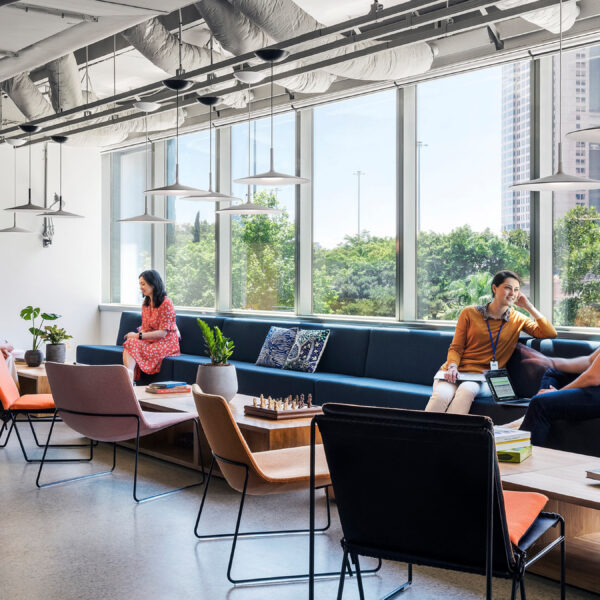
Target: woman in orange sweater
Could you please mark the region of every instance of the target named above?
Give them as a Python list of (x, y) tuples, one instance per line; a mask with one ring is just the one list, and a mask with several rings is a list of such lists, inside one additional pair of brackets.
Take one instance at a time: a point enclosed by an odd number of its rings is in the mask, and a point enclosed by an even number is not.
[[(494, 276), (491, 287), (493, 298), (491, 302), (483, 306), (471, 306), (462, 310), (457, 323), (454, 337), (449, 349), (446, 361), (434, 378), (433, 393), (425, 409), (427, 411), (467, 414), (475, 397), (479, 392), (484, 379), (483, 372), (492, 369), (504, 368), (515, 349), (521, 330), (536, 338), (552, 338), (556, 336), (556, 331), (552, 325), (532, 304), (520, 291), (520, 278), (513, 272), (504, 269)], [(528, 311), (533, 318), (528, 318), (512, 308), (514, 304)]]

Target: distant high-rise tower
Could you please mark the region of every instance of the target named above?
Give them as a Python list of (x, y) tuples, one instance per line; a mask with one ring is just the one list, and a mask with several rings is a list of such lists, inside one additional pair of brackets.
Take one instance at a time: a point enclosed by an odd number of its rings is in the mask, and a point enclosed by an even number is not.
[(504, 66), (502, 72), (502, 226), (502, 230), (524, 229), (529, 230), (530, 224), (529, 193), (525, 191), (514, 191), (509, 189), (510, 185), (517, 182), (527, 180), (530, 174), (530, 62), (520, 62)]
[[(530, 175), (530, 157), (529, 153), (530, 135), (530, 62), (521, 62), (503, 67), (502, 108), (502, 230), (530, 229), (529, 193), (525, 191), (517, 192), (508, 189), (511, 184), (528, 179)], [(563, 135), (570, 131), (600, 125), (600, 45), (563, 53), (562, 70), (562, 96), (563, 168), (567, 173), (600, 180), (600, 145), (571, 141)], [(594, 206), (600, 211), (600, 190), (566, 192), (555, 195), (554, 218), (559, 219), (575, 206)], [(554, 129), (554, 165), (556, 169), (558, 156), (558, 100), (559, 90), (558, 69), (559, 61), (556, 55), (553, 62), (554, 111), (553, 115)]]

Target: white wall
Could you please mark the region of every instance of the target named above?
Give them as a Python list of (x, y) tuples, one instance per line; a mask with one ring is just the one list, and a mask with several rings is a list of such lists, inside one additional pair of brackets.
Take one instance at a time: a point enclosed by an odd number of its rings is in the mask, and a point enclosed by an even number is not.
[[(57, 323), (74, 336), (69, 342), (67, 360), (74, 360), (77, 344), (100, 343), (98, 304), (101, 299), (101, 164), (99, 148), (72, 147), (67, 144), (63, 147), (63, 197), (66, 203), (65, 210), (84, 215), (85, 219), (54, 219), (55, 235), (51, 246), (43, 249), (41, 235), (43, 220), (33, 215), (17, 213), (17, 225), (35, 230), (35, 234), (14, 234), (0, 233), (1, 278), (2, 288), (0, 295), (0, 338), (6, 338), (16, 347), (26, 349), (31, 348), (31, 335), (27, 330), (31, 323), (19, 318), (20, 309), (29, 305), (40, 306), (42, 311), (60, 313), (62, 317)], [(0, 228), (12, 226), (12, 213), (3, 210), (13, 204), (13, 166), (14, 150), (6, 144), (0, 144)], [(32, 146), (32, 201), (37, 204), (44, 204), (44, 176), (42, 143)], [(28, 148), (19, 148), (17, 152), (17, 204), (27, 202), (28, 160)], [(48, 143), (48, 176), (47, 197), (50, 202), (54, 192), (58, 192), (58, 148), (56, 144)]]

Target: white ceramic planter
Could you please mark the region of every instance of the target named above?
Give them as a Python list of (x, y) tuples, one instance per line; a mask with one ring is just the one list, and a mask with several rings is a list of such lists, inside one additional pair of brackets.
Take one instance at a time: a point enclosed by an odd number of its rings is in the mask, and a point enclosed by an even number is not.
[(238, 387), (237, 376), (235, 366), (231, 364), (225, 365), (214, 365), (210, 364), (201, 364), (198, 368), (196, 382), (204, 393), (222, 396), (226, 401), (230, 402), (237, 393)]

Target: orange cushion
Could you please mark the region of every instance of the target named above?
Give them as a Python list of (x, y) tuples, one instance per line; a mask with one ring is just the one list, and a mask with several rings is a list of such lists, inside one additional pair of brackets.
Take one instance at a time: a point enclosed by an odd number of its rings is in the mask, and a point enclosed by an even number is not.
[(535, 520), (548, 501), (548, 497), (542, 494), (534, 492), (503, 491), (506, 518), (509, 536), (511, 542), (516, 545)]
[(51, 394), (27, 394), (18, 398), (10, 407), (11, 410), (31, 410), (54, 409), (55, 405)]

